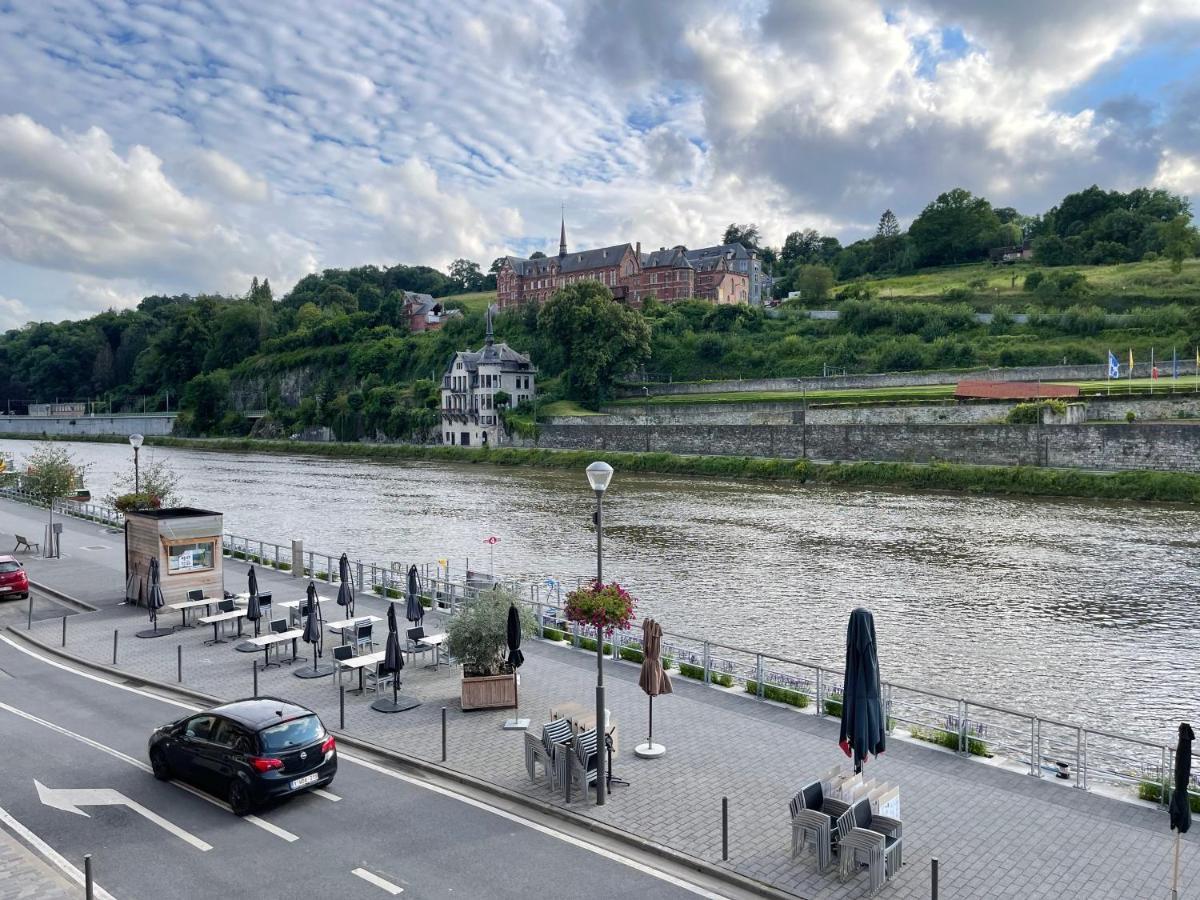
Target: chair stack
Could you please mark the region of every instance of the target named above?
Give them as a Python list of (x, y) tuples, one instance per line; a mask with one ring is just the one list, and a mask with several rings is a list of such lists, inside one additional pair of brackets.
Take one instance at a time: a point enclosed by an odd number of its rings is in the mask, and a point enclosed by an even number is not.
[(572, 732), (569, 722), (563, 718), (543, 724), (540, 740), (535, 734), (526, 731), (525, 752), (526, 767), (531, 780), (537, 781), (536, 764), (540, 761), (542, 765), (543, 777), (552, 779), (555, 789), (559, 789), (554, 761), (558, 751), (572, 740)]
[(902, 864), (902, 824), (899, 820), (873, 814), (868, 799), (864, 798), (855, 803), (847, 816), (849, 825), (839, 837), (840, 878), (844, 881), (857, 871), (859, 867), (865, 865), (869, 871), (872, 892), (878, 891), (886, 880), (894, 876)]
[(596, 729), (578, 733), (569, 747), (563, 746), (555, 756), (556, 786), (561, 787), (567, 796), (571, 796), (576, 787), (580, 788), (579, 794), (586, 796), (587, 788), (595, 783), (598, 774), (597, 735)]

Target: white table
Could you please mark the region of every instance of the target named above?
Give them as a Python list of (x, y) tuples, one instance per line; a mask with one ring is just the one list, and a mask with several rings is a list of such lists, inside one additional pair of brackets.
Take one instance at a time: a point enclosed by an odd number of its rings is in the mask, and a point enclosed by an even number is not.
[(374, 624), (383, 621), (381, 617), (370, 615), (326, 623), (329, 630), (340, 634), (342, 638), (342, 644), (345, 645), (346, 641), (346, 632), (353, 629), (360, 624)]
[[(300, 609), (307, 601), (307, 597), (295, 600), (281, 601), (280, 603), (272, 605), (276, 608), (289, 611), (289, 619), (297, 615)], [(318, 600), (320, 604), (336, 603), (336, 601), (318, 594)]]
[(435, 651), (435, 661), (433, 665), (426, 665), (425, 668), (432, 668), (437, 671), (440, 665), (440, 647), (446, 640), (448, 636), (446, 633), (438, 633), (434, 634), (428, 634), (419, 639), (418, 645), (422, 644), (433, 647)]
[(277, 648), (288, 641), (292, 641), (292, 657), (286, 662), (294, 662), (298, 659), (297, 650), (297, 642), (303, 635), (303, 629), (293, 629), (285, 632), (273, 632), (254, 638), (250, 638), (247, 642), (264, 649), (264, 670), (271, 665), (281, 665), (281, 660), (273, 664), (270, 661), (270, 652), (272, 647)]
[(351, 657), (345, 660), (337, 661), (337, 683), (340, 687), (341, 679), (341, 673), (343, 669), (358, 670), (359, 676), (359, 684), (358, 693), (364, 693), (363, 672), (367, 668), (383, 661), (385, 657), (385, 651), (379, 651), (374, 653)]
[(212, 604), (220, 602), (220, 598), (214, 598), (206, 597), (202, 599), (182, 601), (166, 605), (168, 608), (180, 611), (182, 622), (181, 627), (188, 628), (195, 627), (195, 624), (188, 624), (187, 617), (188, 611), (197, 610), (202, 607), (205, 608), (206, 616), (209, 612)]
[(214, 628), (214, 638), (210, 641), (204, 641), (206, 645), (226, 642), (219, 635), (218, 630), (222, 622), (237, 620), (238, 627), (237, 637), (242, 637), (242, 621), (246, 614), (245, 610), (235, 610), (201, 617), (197, 620), (204, 624), (212, 624)]

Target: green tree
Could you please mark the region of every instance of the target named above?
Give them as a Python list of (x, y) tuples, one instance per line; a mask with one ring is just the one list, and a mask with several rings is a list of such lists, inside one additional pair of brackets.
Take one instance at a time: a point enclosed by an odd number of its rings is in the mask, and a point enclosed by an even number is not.
[(721, 243), (726, 244), (740, 243), (748, 249), (757, 249), (761, 238), (760, 230), (756, 224), (752, 223), (742, 224), (732, 223), (726, 228)]
[(136, 474), (132, 467), (123, 468), (114, 478), (113, 485), (105, 499), (107, 504), (123, 511), (130, 509), (153, 509), (180, 506), (183, 502), (178, 489), (180, 477), (165, 460), (151, 458), (140, 465)]
[(813, 262), (820, 258), (822, 236), (814, 229), (809, 228), (802, 231), (794, 231), (788, 234), (780, 254), (781, 262), (786, 265)]
[(449, 269), (449, 277), (460, 291), (469, 292), (481, 290), (484, 279), (479, 264), (463, 258), (459, 258), (453, 261)]
[(797, 275), (796, 283), (797, 289), (801, 291), (801, 300), (822, 300), (827, 298), (834, 284), (834, 274), (827, 266), (819, 265), (806, 265), (801, 267)]
[(185, 386), (182, 399), (182, 407), (191, 414), (193, 428), (200, 434), (212, 433), (230, 407), (230, 379), (228, 374), (222, 371), (198, 375)]
[(960, 188), (939, 195), (914, 221), (909, 230), (909, 235), (917, 249), (923, 265), (943, 265), (980, 259), (999, 236), (1000, 224), (988, 201)]
[(877, 227), (876, 236), (883, 238), (898, 237), (900, 234), (900, 227), (897, 218), (890, 208), (885, 210), (881, 216)]
[(641, 313), (614, 301), (609, 290), (597, 281), (582, 281), (558, 290), (542, 308), (538, 317), (538, 328), (559, 347), (567, 364), (567, 378), (571, 395), (576, 398), (602, 400), (618, 376), (627, 373), (650, 356), (650, 329)]
[(1190, 216), (1180, 214), (1160, 227), (1164, 254), (1171, 262), (1171, 271), (1175, 274), (1179, 274), (1182, 270), (1183, 261), (1196, 255), (1197, 241), (1196, 229), (1190, 226)]
[[(51, 443), (37, 445), (30, 457), (26, 473), (22, 480), (22, 487), (49, 508), (49, 522), (52, 527), (54, 520), (54, 504), (60, 500), (74, 494), (78, 482), (85, 473), (87, 467), (77, 462), (66, 447)], [(51, 547), (47, 546), (43, 548), (44, 555), (58, 555)]]

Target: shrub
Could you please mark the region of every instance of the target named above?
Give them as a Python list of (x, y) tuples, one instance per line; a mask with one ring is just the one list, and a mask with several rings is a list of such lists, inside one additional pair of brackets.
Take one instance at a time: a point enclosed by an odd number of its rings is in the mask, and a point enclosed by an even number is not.
[(1060, 400), (1045, 400), (1037, 402), (1020, 403), (1013, 407), (1004, 420), (1009, 424), (1036, 424), (1040, 421), (1042, 410), (1048, 409), (1057, 415), (1064, 415), (1067, 410), (1067, 402)]
[(842, 712), (842, 705), (841, 701), (829, 699), (825, 701), (824, 706), (825, 714), (840, 719)]
[[(959, 750), (959, 737), (957, 733), (935, 728), (925, 728), (914, 725), (910, 727), (910, 735), (917, 739), (939, 745), (955, 751)], [(984, 742), (977, 738), (967, 737), (967, 750), (970, 755), (981, 756), (990, 756)]]
[(536, 628), (532, 613), (521, 604), (515, 604), (514, 598), (505, 591), (495, 589), (466, 604), (451, 620), (447, 629), (446, 649), (449, 654), (462, 661), (465, 675), (493, 676), (506, 671), (505, 659), (507, 626), (510, 606), (515, 605), (519, 613), (522, 633), (527, 635), (535, 632)]
[(644, 653), (640, 650), (632, 647), (622, 646), (619, 652), (621, 658), (628, 661), (641, 664), (644, 660)]
[(662, 665), (664, 670), (669, 670), (673, 667), (674, 663), (673, 657), (669, 656), (664, 656), (662, 659)]
[[(679, 666), (680, 673), (686, 677), (701, 681), (704, 681), (704, 671), (703, 667), (681, 662)], [(733, 683), (733, 676), (728, 673), (709, 672), (709, 682), (724, 687), (732, 687)]]
[(1128, 410), (1125, 415), (1126, 423), (1132, 424), (1136, 419), (1136, 413), (1132, 410)]
[(543, 627), (543, 637), (549, 640), (556, 641), (563, 641), (568, 639), (568, 635), (561, 631), (547, 627)]
[(1035, 291), (1045, 278), (1044, 273), (1035, 270), (1026, 275), (1023, 282), (1023, 287), (1024, 291), (1029, 292)]
[[(583, 649), (591, 651), (596, 651), (597, 643), (595, 639), (581, 636), (579, 640), (579, 646)], [(612, 648), (612, 644), (606, 641), (604, 644), (604, 653), (611, 656)]]
[[(763, 698), (783, 703), (799, 708), (807, 708), (810, 702), (810, 698), (802, 692), (769, 684), (763, 684)], [(746, 693), (757, 694), (759, 684), (753, 680), (747, 680), (745, 684)]]
[[(1163, 784), (1151, 781), (1144, 780), (1139, 783), (1138, 791), (1138, 795), (1140, 799), (1157, 803), (1162, 801), (1163, 793)], [(1189, 805), (1192, 811), (1196, 813), (1200, 813), (1200, 797), (1195, 794), (1189, 794)]]

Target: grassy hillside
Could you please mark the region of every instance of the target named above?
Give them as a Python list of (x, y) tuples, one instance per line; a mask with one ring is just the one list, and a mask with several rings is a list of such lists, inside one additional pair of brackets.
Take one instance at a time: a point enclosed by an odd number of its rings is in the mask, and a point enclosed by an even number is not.
[(450, 306), (460, 304), (469, 311), (482, 313), (487, 310), (488, 305), (496, 302), (496, 291), (484, 291), (480, 292), (459, 294), (443, 298), (443, 302)]

